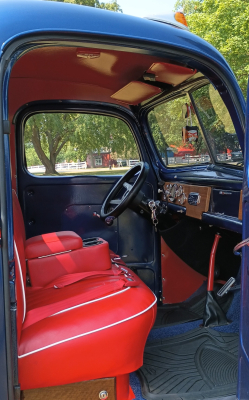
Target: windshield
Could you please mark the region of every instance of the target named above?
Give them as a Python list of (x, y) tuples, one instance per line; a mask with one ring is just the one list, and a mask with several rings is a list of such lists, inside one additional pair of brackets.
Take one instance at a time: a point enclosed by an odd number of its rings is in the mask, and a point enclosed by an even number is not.
[(182, 166), (189, 164), (211, 163), (212, 159), (217, 163), (227, 164), (239, 166), (243, 166), (243, 157), (234, 126), (229, 113), (219, 93), (210, 83), (190, 93), (190, 97), (186, 94), (155, 107), (148, 115), (148, 120), (155, 143), (162, 160), (169, 167)]
[(217, 90), (210, 84), (209, 84), (191, 93), (194, 101), (199, 119), (202, 124), (203, 129), (216, 162), (218, 163), (238, 165), (243, 165), (243, 157), (241, 147), (240, 147), (235, 129), (229, 113), (224, 103)]
[(148, 115), (148, 120), (155, 143), (162, 160), (167, 167), (183, 166), (210, 162), (210, 158), (207, 145), (194, 111), (193, 107), (189, 102), (189, 98), (186, 94), (182, 96), (174, 99), (155, 107)]

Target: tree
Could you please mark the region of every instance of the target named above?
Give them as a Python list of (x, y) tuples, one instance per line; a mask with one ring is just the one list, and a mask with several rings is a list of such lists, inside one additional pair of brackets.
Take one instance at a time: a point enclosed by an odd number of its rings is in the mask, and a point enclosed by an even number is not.
[(191, 31), (209, 42), (219, 50), (227, 60), (234, 72), (244, 95), (246, 96), (247, 83), (249, 71), (249, 4), (248, 0), (178, 0), (175, 5), (175, 9), (183, 9), (186, 16), (189, 27)]
[(76, 114), (58, 113), (51, 114), (47, 113), (40, 113), (42, 114), (37, 114), (28, 119), (25, 128), (25, 148), (29, 158), (26, 162), (31, 161), (30, 157), (32, 156), (35, 161), (33, 149), (34, 149), (36, 154), (40, 161), (45, 167), (46, 171), (45, 173), (49, 175), (56, 174), (55, 165), (57, 158), (59, 154), (67, 142), (74, 136), (75, 128), (75, 124), (78, 117)]
[(98, 0), (51, 0), (53, 1), (69, 3), (75, 4), (88, 6), (92, 7), (105, 9), (116, 12), (121, 12), (122, 14), (122, 10), (116, 1), (117, 0), (112, 0), (112, 1), (107, 3), (103, 2), (101, 2)]
[(164, 157), (167, 165), (167, 149), (177, 153), (177, 148), (182, 147), (195, 150), (196, 154), (207, 154), (207, 149), (199, 128), (199, 137), (197, 142), (183, 144), (182, 135), (182, 128), (187, 125), (198, 126), (197, 118), (192, 110), (191, 118), (185, 118), (183, 111), (183, 106), (189, 102), (187, 96), (183, 96), (172, 100), (157, 106), (149, 113), (148, 118), (149, 124), (158, 150), (163, 159)]
[(203, 0), (177, 0), (175, 4), (175, 10), (179, 10), (183, 11), (186, 16), (189, 15), (193, 14), (195, 12), (200, 12), (201, 10)]
[(26, 157), (28, 166), (33, 165), (38, 158), (45, 167), (45, 174), (50, 175), (57, 174), (55, 167), (56, 162), (85, 160), (88, 154), (91, 158), (91, 166), (93, 166), (93, 155), (99, 154), (103, 151), (117, 153), (120, 158), (137, 158), (137, 149), (136, 144), (129, 128), (126, 123), (117, 118), (95, 114), (59, 113), (41, 113), (31, 116), (26, 123), (24, 137)]

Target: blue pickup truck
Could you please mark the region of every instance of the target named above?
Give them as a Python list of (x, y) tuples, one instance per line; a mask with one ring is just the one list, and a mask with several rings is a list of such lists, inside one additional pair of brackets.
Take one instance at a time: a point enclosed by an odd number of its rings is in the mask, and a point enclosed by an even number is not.
[[(99, 9), (57, 2), (22, 0), (1, 0), (0, 53), (0, 180), (1, 236), (0, 259), (0, 400), (66, 399), (153, 400), (242, 400), (249, 399), (249, 302), (248, 275), (249, 199), (248, 182), (249, 110), (231, 68), (215, 48), (179, 25), (151, 19), (143, 19)], [(69, 170), (58, 165), (74, 165)], [(124, 163), (119, 160), (137, 160)]]

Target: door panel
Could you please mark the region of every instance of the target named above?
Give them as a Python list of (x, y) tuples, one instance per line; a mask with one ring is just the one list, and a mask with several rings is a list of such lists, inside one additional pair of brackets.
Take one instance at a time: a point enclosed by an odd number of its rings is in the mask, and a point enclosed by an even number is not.
[(118, 252), (118, 241), (117, 220), (114, 220), (113, 226), (108, 226), (101, 220), (97, 217), (93, 217), (93, 212), (100, 213), (101, 205), (95, 205), (91, 204), (85, 205), (78, 204), (74, 204), (67, 207), (63, 212), (62, 217), (61, 230), (67, 230), (74, 231), (84, 239), (98, 236), (104, 239), (109, 242), (110, 249), (116, 253)]
[[(27, 238), (44, 233), (63, 230), (72, 230), (79, 234), (83, 239), (98, 236), (103, 238), (109, 242), (110, 247), (115, 253), (120, 254), (128, 265), (139, 270), (140, 277), (154, 290), (158, 267), (157, 256), (158, 249), (153, 226), (149, 220), (129, 209), (125, 210), (110, 228), (103, 221), (93, 215), (94, 211), (99, 214), (102, 202), (119, 177), (115, 176), (87, 177), (55, 178), (51, 177), (35, 177), (30, 175), (22, 170), (20, 176), (19, 195), (24, 217)], [(150, 198), (154, 198), (154, 188), (152, 183), (154, 176), (151, 170), (142, 189), (145, 195)], [(160, 286), (158, 281), (155, 286)]]
[[(101, 205), (104, 199), (111, 188), (115, 181), (112, 177), (106, 184), (98, 184), (95, 179), (90, 183), (82, 184), (82, 177), (76, 185), (77, 178), (67, 179), (62, 178), (63, 184), (58, 184), (57, 178), (54, 182), (52, 178), (46, 178), (38, 179), (32, 177), (32, 181), (37, 180), (37, 185), (28, 185), (22, 189), (23, 207), (27, 238), (43, 233), (58, 231), (63, 229), (62, 222), (64, 226), (68, 208), (74, 206), (88, 206)], [(90, 233), (92, 229), (89, 223), (89, 215), (84, 223), (84, 235)], [(72, 229), (78, 225), (78, 221), (74, 218), (70, 225)], [(92, 216), (91, 224), (98, 218)], [(83, 224), (84, 217), (80, 222)], [(92, 213), (97, 210), (93, 209)], [(62, 216), (65, 216), (63, 220)], [(105, 226), (103, 222), (101, 223)]]

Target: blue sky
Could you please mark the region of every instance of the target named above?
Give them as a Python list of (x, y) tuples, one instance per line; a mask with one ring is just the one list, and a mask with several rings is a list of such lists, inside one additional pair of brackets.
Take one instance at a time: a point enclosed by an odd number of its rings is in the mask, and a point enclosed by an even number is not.
[[(176, 2), (176, 0), (117, 0), (117, 2), (123, 10), (123, 13), (141, 17), (154, 14), (166, 14), (172, 12), (173, 9)], [(111, 0), (99, 0), (107, 2)]]
[(123, 11), (123, 13), (137, 16), (142, 17), (146, 15), (153, 14), (163, 14), (170, 13), (173, 9), (176, 2), (176, 0), (117, 0), (118, 5), (119, 4)]

